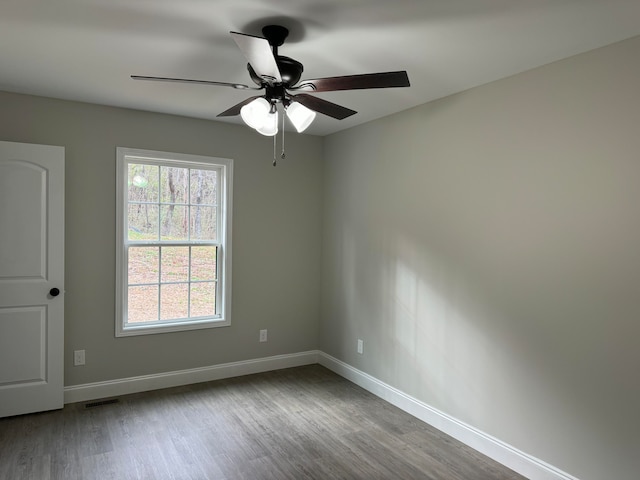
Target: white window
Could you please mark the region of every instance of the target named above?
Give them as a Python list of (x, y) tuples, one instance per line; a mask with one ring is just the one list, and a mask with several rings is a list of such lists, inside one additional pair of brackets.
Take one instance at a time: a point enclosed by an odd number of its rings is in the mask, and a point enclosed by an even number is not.
[(209, 157), (123, 148), (117, 148), (116, 305), (116, 336), (125, 336), (224, 326), (230, 325), (231, 287), (231, 234), (232, 160)]

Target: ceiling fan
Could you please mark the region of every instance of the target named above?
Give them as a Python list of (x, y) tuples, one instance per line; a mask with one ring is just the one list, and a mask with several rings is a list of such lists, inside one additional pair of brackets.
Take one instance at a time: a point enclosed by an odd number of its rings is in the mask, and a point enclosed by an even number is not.
[(281, 104), (297, 131), (301, 132), (309, 126), (315, 117), (316, 112), (341, 120), (357, 113), (353, 110), (302, 92), (324, 92), (344, 90), (403, 87), (410, 86), (407, 71), (398, 71), (362, 74), (305, 80), (300, 81), (304, 66), (294, 59), (278, 54), (278, 48), (283, 44), (289, 33), (288, 28), (278, 25), (268, 25), (261, 29), (265, 38), (236, 32), (229, 33), (248, 61), (247, 67), (251, 78), (258, 87), (253, 87), (243, 84), (203, 80), (132, 75), (131, 79), (223, 86), (239, 89), (254, 90), (264, 90), (264, 94), (250, 97), (217, 115), (219, 117), (234, 116), (240, 114), (245, 122), (263, 135), (272, 136), (277, 133), (277, 104)]

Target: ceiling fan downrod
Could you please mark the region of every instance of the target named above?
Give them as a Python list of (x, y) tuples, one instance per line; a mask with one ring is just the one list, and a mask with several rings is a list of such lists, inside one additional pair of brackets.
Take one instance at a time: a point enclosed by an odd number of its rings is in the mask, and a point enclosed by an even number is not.
[(277, 50), (279, 46), (283, 45), (285, 40), (289, 34), (289, 30), (285, 27), (278, 25), (267, 25), (262, 28), (262, 32), (264, 36), (272, 47), (274, 55), (277, 55)]

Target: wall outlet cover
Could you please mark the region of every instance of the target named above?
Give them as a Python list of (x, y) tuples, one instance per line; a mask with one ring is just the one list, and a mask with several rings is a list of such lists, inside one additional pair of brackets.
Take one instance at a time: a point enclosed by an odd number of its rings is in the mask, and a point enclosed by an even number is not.
[(85, 350), (78, 350), (74, 351), (74, 366), (80, 366), (85, 365)]

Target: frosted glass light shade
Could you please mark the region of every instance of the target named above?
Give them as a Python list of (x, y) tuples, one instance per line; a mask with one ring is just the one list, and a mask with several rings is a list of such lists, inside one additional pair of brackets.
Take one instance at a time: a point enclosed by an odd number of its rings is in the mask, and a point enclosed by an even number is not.
[(313, 121), (315, 119), (316, 113), (303, 105), (297, 102), (293, 102), (287, 107), (286, 112), (287, 115), (299, 134), (300, 133), (303, 132)]
[(278, 115), (277, 110), (276, 112), (267, 114), (266, 118), (261, 127), (255, 129), (261, 134), (267, 136), (273, 136), (277, 134), (278, 130)]
[(261, 128), (266, 121), (270, 111), (271, 106), (266, 99), (261, 97), (254, 100), (241, 108), (240, 113), (243, 120), (247, 125), (255, 129)]

